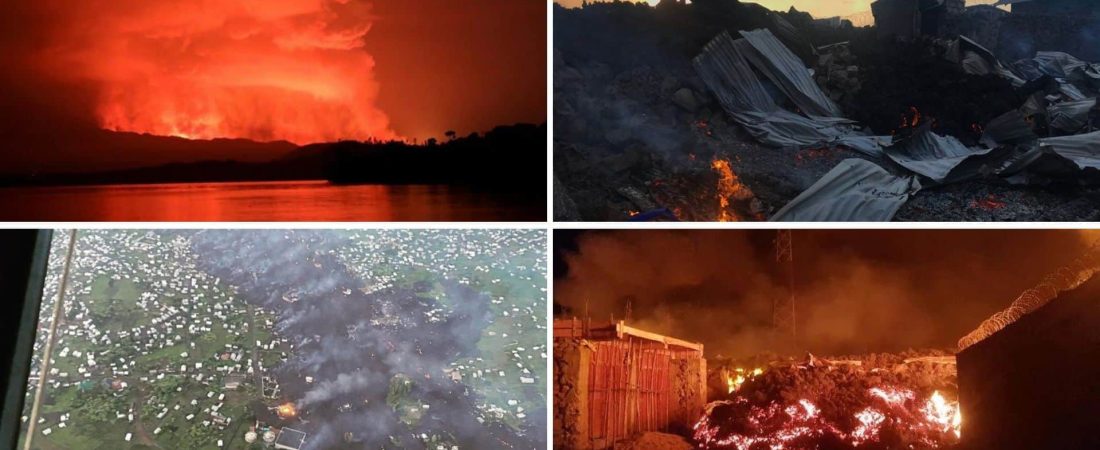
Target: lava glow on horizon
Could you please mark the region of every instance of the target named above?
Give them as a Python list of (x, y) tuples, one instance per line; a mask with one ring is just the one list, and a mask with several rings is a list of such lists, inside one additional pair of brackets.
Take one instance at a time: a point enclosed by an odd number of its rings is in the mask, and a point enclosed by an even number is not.
[[(99, 124), (104, 129), (199, 139), (222, 138), (243, 138), (261, 141), (285, 140), (299, 144), (346, 139), (396, 139), (386, 114), (375, 106), (379, 87), (373, 76), (374, 59), (361, 48), (372, 23), (371, 4), (360, 0), (233, 0), (170, 1), (122, 0), (88, 3), (79, 23), (57, 38), (42, 63), (78, 82), (94, 84), (99, 95), (94, 110)], [(72, 4), (60, 1), (58, 8), (68, 8)]]

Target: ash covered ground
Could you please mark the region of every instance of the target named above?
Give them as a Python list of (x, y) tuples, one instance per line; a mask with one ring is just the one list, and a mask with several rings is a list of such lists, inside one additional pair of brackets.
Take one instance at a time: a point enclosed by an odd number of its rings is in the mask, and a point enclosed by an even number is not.
[[(71, 293), (49, 374), (47, 400), (34, 435), (37, 448), (252, 448), (269, 431), (280, 440), (293, 429), (305, 433), (302, 449), (459, 448), (537, 449), (546, 447), (545, 238), (542, 232), (506, 230), (248, 231), (152, 232), (103, 230), (78, 233)], [(54, 242), (41, 329), (50, 326), (51, 299), (59, 284), (67, 234)], [(43, 350), (50, 334), (39, 332), (36, 355)], [(36, 384), (32, 378), (28, 404)], [(241, 385), (229, 388), (232, 377)]]
[[(1096, 19), (1072, 18), (1072, 26), (1059, 27), (1059, 17), (1034, 20), (987, 7), (974, 7), (944, 24), (936, 34), (914, 37), (881, 36), (875, 28), (829, 27), (798, 11), (774, 12), (758, 5), (730, 0), (707, 0), (684, 4), (663, 0), (657, 7), (622, 2), (590, 4), (583, 8), (554, 7), (554, 151), (555, 219), (605, 221), (669, 219), (696, 221), (769, 219), (847, 158), (868, 160), (894, 175), (912, 175), (895, 164), (836, 143), (799, 146), (775, 146), (762, 143), (730, 116), (691, 63), (719, 33), (767, 29), (813, 72), (813, 79), (849, 120), (856, 121), (858, 133), (906, 140), (919, 125), (971, 148), (996, 147), (990, 159), (976, 162), (983, 167), (962, 181), (932, 182), (925, 178), (891, 218), (902, 221), (1086, 221), (1100, 219), (1100, 190), (1096, 187), (1093, 170), (1032, 174), (1025, 180), (993, 174), (999, 166), (1027, 152), (1019, 145), (981, 143), (987, 127), (997, 118), (1023, 107), (1036, 93), (1052, 93), (1051, 78), (1036, 79), (1020, 87), (995, 74), (970, 74), (948, 58), (952, 43), (962, 34), (989, 48), (1009, 66), (1042, 50), (1065, 51), (1094, 61), (1097, 55), (1080, 41), (1100, 27)], [(1050, 129), (1041, 117), (1026, 117), (1037, 137), (1080, 134), (1096, 129), (1096, 107), (1084, 117), (1086, 123), (1070, 133)]]

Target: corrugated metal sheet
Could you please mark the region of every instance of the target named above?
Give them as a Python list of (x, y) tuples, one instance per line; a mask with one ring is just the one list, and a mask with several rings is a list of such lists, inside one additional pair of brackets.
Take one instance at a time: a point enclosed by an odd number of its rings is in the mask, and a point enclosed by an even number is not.
[(1074, 163), (1080, 169), (1100, 169), (1100, 131), (1086, 134), (1040, 139), (1040, 147), (1046, 152), (1051, 152)]
[(977, 174), (976, 172), (968, 174), (953, 174), (951, 173), (965, 161), (973, 157), (987, 154), (992, 150), (987, 148), (975, 149), (968, 148), (957, 139), (951, 136), (941, 136), (933, 132), (928, 127), (924, 127), (909, 138), (898, 142), (884, 150), (885, 154), (900, 165), (916, 173), (925, 176), (939, 184), (947, 180), (950, 174), (953, 181)]
[[(1038, 138), (1020, 110), (1012, 110), (990, 121), (986, 126), (981, 139), (984, 144), (992, 148), (1002, 144), (1015, 144), (1032, 142)], [(1033, 102), (1033, 99), (1029, 99), (1025, 106)]]
[[(758, 141), (776, 147), (802, 147), (822, 145), (843, 145), (872, 156), (879, 156), (883, 141), (888, 143), (889, 137), (864, 136), (854, 131), (855, 122), (841, 117), (839, 109), (818, 87), (798, 58), (767, 30), (742, 32), (745, 38), (736, 40), (726, 31), (714, 38), (693, 61), (696, 71), (726, 111)], [(773, 85), (809, 116), (782, 109), (769, 92), (768, 85)], [(756, 74), (765, 73), (766, 81)]]
[(1050, 119), (1050, 126), (1055, 129), (1070, 133), (1078, 131), (1085, 127), (1088, 122), (1089, 115), (1091, 110), (1096, 107), (1096, 98), (1090, 98), (1084, 100), (1063, 102), (1053, 105), (1048, 108), (1048, 115)]
[(779, 109), (752, 69), (745, 55), (751, 46), (743, 40), (734, 40), (728, 32), (722, 32), (705, 46), (702, 52), (693, 60), (693, 64), (700, 76), (715, 95), (725, 110), (732, 113), (749, 112), (769, 113)]
[(794, 54), (767, 29), (751, 31), (741, 31), (744, 40), (752, 46), (755, 52), (747, 52), (747, 56), (753, 63), (754, 67), (758, 68), (794, 102), (802, 112), (810, 116), (838, 118), (842, 116), (840, 109), (820, 88), (812, 78), (809, 71), (798, 57)]
[(900, 177), (893, 175), (871, 162), (860, 159), (848, 159), (843, 161), (809, 188), (785, 206), (771, 218), (772, 221), (823, 222), (867, 221), (889, 221), (912, 194), (921, 188), (915, 177)]
[(968, 74), (979, 75), (995, 74), (1009, 80), (1013, 85), (1018, 87), (1024, 85), (1025, 81), (1003, 65), (993, 53), (973, 40), (964, 36), (959, 36), (959, 38), (952, 42), (946, 54), (947, 58), (959, 64), (963, 71)]

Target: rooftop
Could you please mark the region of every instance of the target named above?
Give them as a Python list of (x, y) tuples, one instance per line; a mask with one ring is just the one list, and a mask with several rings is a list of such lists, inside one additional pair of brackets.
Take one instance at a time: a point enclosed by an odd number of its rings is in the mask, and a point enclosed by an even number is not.
[(624, 321), (601, 323), (593, 325), (590, 320), (573, 319), (554, 319), (554, 339), (583, 339), (604, 340), (634, 338), (662, 343), (667, 346), (703, 352), (703, 344), (665, 336), (625, 325)]
[(276, 448), (284, 448), (294, 450), (300, 449), (302, 446), (306, 437), (306, 433), (298, 430), (283, 427), (277, 437), (275, 443)]

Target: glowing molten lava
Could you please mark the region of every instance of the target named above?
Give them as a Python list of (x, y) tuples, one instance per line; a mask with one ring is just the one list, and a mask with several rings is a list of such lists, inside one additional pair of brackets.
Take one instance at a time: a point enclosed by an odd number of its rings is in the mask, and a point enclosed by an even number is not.
[(719, 176), (717, 187), (718, 211), (718, 221), (724, 222), (739, 221), (740, 219), (733, 211), (731, 205), (731, 200), (746, 200), (752, 198), (753, 194), (750, 189), (740, 183), (739, 178), (733, 171), (729, 160), (716, 158), (711, 163), (712, 168)]
[(875, 387), (867, 391), (867, 405), (854, 412), (835, 411), (826, 413), (808, 399), (800, 399), (793, 403), (784, 405), (778, 401), (756, 406), (744, 397), (709, 404), (706, 413), (695, 425), (693, 437), (700, 448), (716, 448), (746, 450), (761, 448), (786, 449), (838, 448), (844, 447), (860, 448), (866, 445), (881, 444), (883, 436), (904, 436), (909, 443), (908, 448), (937, 448), (957, 443), (960, 436), (961, 415), (957, 403), (950, 402), (938, 392), (934, 392), (928, 400), (919, 403), (914, 392), (908, 389), (889, 387)]
[(79, 82), (94, 82), (100, 94), (95, 111), (101, 126), (105, 129), (195, 138), (245, 138), (262, 141), (285, 140), (301, 144), (342, 139), (395, 139), (386, 115), (375, 106), (378, 87), (372, 76), (374, 59), (363, 51), (363, 40), (371, 27), (370, 5), (360, 0), (229, 0), (181, 2), (122, 0), (95, 4), (94, 9), (81, 13), (79, 26), (73, 26), (52, 53), (59, 73), (69, 74)]
[(282, 418), (291, 418), (296, 416), (297, 412), (295, 406), (291, 403), (286, 403), (277, 407), (276, 411), (278, 416)]

